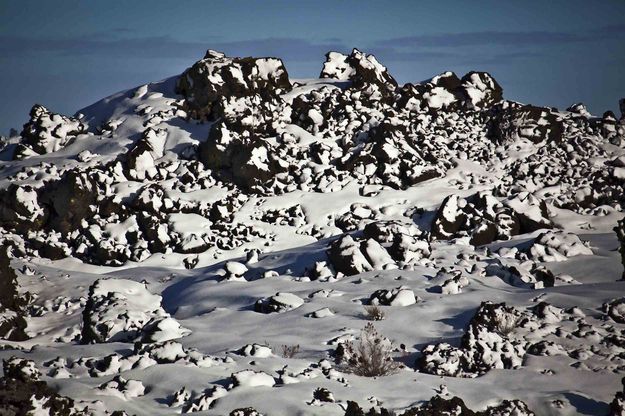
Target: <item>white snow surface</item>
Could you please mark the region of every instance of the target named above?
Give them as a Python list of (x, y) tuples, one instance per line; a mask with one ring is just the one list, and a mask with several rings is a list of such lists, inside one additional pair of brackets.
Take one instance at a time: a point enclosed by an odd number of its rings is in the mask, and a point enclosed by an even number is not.
[[(20, 291), (38, 294), (33, 302), (43, 313), (27, 316), (29, 341), (3, 341), (22, 350), (0, 350), (0, 359), (16, 355), (35, 360), (43, 377), (80, 406), (91, 405), (93, 415), (120, 409), (136, 415), (169, 415), (181, 410), (169, 408), (168, 399), (183, 388), (191, 395), (180, 394), (182, 402), (206, 415), (224, 415), (236, 408), (252, 406), (265, 415), (343, 415), (347, 400), (355, 400), (368, 409), (371, 396), (388, 409), (406, 409), (434, 396), (440, 385), (478, 411), (503, 399), (523, 399), (537, 415), (603, 414), (625, 375), (624, 347), (613, 347), (610, 353), (593, 353), (603, 321), (602, 303), (625, 294), (617, 239), (612, 229), (623, 213), (607, 206), (603, 215), (586, 215), (550, 206), (551, 220), (562, 230), (533, 232), (477, 248), (462, 240), (434, 241), (429, 248), (422, 239), (412, 242), (432, 255), (404, 260), (412, 266), (402, 269), (383, 243), (359, 236), (370, 212), (382, 221), (414, 222), (425, 231), (429, 227), (421, 223), (451, 194), (465, 197), (502, 182), (502, 166), (485, 167), (460, 157), (444, 175), (404, 189), (372, 185), (370, 194), (353, 182), (329, 184), (327, 194), (296, 189), (282, 195), (264, 196), (250, 194), (240, 200), (230, 222), (256, 228), (263, 233), (230, 249), (219, 248), (209, 213), (164, 212), (169, 227), (162, 236), (176, 234), (186, 252), (147, 253), (143, 261), (128, 261), (118, 267), (91, 265), (72, 257), (56, 260), (35, 257), (14, 259), (11, 265), (18, 270), (26, 264), (34, 273), (18, 273)], [(100, 164), (111, 162), (138, 138), (147, 125), (167, 131), (150, 136), (154, 152), (143, 156), (133, 180), (120, 173), (111, 189), (122, 202), (138, 192), (143, 183), (158, 184), (178, 203), (204, 204), (222, 200), (234, 192), (217, 181), (206, 189), (172, 189), (172, 179), (154, 180), (163, 160), (206, 139), (212, 124), (191, 122), (167, 112), (182, 98), (173, 93), (175, 77), (116, 94), (80, 111), (90, 131), (62, 148), (51, 142), (48, 155), (38, 155), (16, 162), (1, 162), (0, 187), (16, 184), (37, 186), (79, 163)], [(576, 308), (586, 332), (578, 337), (568, 323), (552, 317), (535, 328), (535, 342), (562, 330), (568, 335), (557, 341), (579, 354), (529, 355), (514, 369), (504, 369), (500, 361), (486, 374), (470, 379), (415, 372), (414, 365), (425, 346), (445, 342), (457, 347), (469, 321), (482, 301), (502, 302), (524, 311), (544, 301), (561, 309)], [(339, 342), (357, 338), (367, 321), (364, 307), (374, 290), (387, 289), (394, 297), (376, 328), (398, 348), (394, 358), (407, 367), (387, 377), (367, 378), (341, 371), (329, 354)], [(120, 296), (120, 308), (102, 311), (102, 318), (115, 334), (145, 326), (154, 317), (162, 318), (153, 346), (162, 344), (161, 359), (131, 354), (133, 344), (113, 337), (107, 342), (88, 345), (78, 344), (88, 290), (96, 281), (95, 296)], [(344, 239), (344, 254), (352, 256), (359, 273), (348, 277), (325, 264), (327, 276), (313, 281), (307, 273), (319, 262), (325, 262), (329, 239), (344, 233), (332, 220), (347, 214), (363, 223)], [(521, 267), (527, 260), (548, 268), (556, 277), (556, 285), (539, 289), (512, 285), (497, 276), (487, 276), (484, 269), (494, 260)], [(118, 363), (113, 372), (95, 377), (67, 363), (113, 355)], [(126, 244), (138, 225), (134, 218), (93, 232), (115, 244)], [(298, 204), (306, 221), (296, 226), (260, 220), (267, 210), (287, 210)], [(295, 135), (303, 148), (317, 142), (332, 150), (333, 140), (321, 138), (294, 125), (284, 125), (279, 133)], [(285, 101), (307, 92), (341, 87), (327, 80), (300, 80), (300, 85), (284, 95)], [(350, 70), (341, 54), (333, 53), (323, 69), (341, 80), (349, 80)], [(445, 108), (456, 98), (438, 86), (424, 96), (430, 108)], [(24, 217), (35, 218), (42, 212), (32, 191), (22, 189), (17, 197), (26, 209)], [(253, 311), (256, 300), (272, 298), (286, 306), (283, 312), (266, 314)], [(337, 402), (312, 406), (312, 392), (320, 387), (329, 389)], [(268, 152), (261, 146), (255, 150), (249, 162), (262, 170), (268, 170)], [(10, 176), (44, 162), (56, 166), (33, 177)], [(278, 64), (269, 58), (257, 64), (262, 78), (275, 71)], [(504, 163), (510, 163), (531, 151), (521, 140)], [(481, 100), (485, 86), (475, 79), (468, 93), (474, 102)], [(281, 346), (298, 346), (298, 352), (289, 358), (281, 355)], [(115, 129), (109, 136), (96, 132), (96, 127), (107, 124)], [(381, 71), (377, 60), (363, 56), (363, 64)], [(442, 215), (454, 219), (459, 198)], [(525, 214), (532, 219), (542, 218), (536, 204)], [(615, 333), (625, 331), (625, 324), (610, 321)], [(319, 113), (307, 113), (316, 125), (324, 122)], [(421, 217), (404, 215), (417, 207), (426, 213)], [(442, 269), (459, 271), (459, 276), (437, 275)], [(531, 245), (524, 260), (513, 257)], [(77, 155), (89, 153), (89, 162), (78, 162)], [(188, 260), (197, 261), (193, 269), (184, 268)], [(44, 405), (33, 398), (38, 413)], [(613, 175), (623, 178), (621, 167)], [(621, 149), (609, 148), (622, 156)]]

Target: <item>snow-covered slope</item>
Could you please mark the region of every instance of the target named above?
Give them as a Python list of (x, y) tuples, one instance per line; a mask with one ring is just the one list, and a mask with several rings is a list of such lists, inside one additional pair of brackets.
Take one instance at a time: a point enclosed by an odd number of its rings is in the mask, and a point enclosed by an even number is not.
[[(277, 58), (231, 58), (211, 50), (181, 75), (107, 97), (69, 118), (36, 104), (21, 134), (0, 142), (0, 332), (5, 371), (0, 383), (0, 413), (67, 414), (109, 414), (117, 410), (140, 415), (190, 413), (224, 415), (358, 415), (372, 407), (407, 415), (436, 414), (527, 415), (620, 414), (624, 402), (621, 383), (625, 370), (625, 297), (619, 241), (624, 241), (625, 119), (609, 112), (595, 118), (579, 103), (564, 111), (505, 100), (501, 86), (486, 72), (471, 72), (460, 78), (448, 71), (422, 83), (400, 85), (374, 56), (355, 50), (350, 55), (328, 52), (319, 79), (293, 80)], [(360, 343), (372, 337), (389, 358), (387, 374), (368, 378), (354, 355)], [(377, 336), (362, 330), (372, 318)]]

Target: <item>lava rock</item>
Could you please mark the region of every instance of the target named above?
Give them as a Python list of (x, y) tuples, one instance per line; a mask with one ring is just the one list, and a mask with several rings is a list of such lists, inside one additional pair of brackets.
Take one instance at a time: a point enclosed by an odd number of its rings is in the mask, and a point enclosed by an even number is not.
[(176, 92), (186, 97), (184, 109), (192, 118), (201, 119), (213, 119), (213, 108), (221, 97), (237, 97), (256, 94), (261, 94), (265, 96), (273, 95), (290, 90), (291, 84), (289, 80), (288, 73), (281, 60), (276, 58), (231, 58), (220, 52), (208, 50), (203, 59), (197, 62), (183, 73), (177, 81)]

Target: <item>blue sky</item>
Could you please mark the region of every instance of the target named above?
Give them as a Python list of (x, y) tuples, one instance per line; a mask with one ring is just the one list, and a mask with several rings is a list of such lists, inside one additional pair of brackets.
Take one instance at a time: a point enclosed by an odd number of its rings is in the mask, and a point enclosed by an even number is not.
[(583, 1), (425, 1), (260, 1), (24, 1), (0, 0), (0, 133), (6, 133), (11, 126), (20, 130), (33, 103), (40, 103), (54, 111), (69, 114), (112, 93), (180, 73), (211, 48), (233, 55), (279, 56), (283, 59), (292, 78), (317, 77), (328, 50), (350, 51), (353, 46), (375, 54), (401, 83), (426, 79), (446, 70), (452, 70), (461, 75), (471, 70), (484, 70), (492, 73), (502, 86), (506, 98), (534, 104), (563, 107), (582, 100), (597, 115), (608, 109), (616, 112), (619, 98), (625, 97), (625, 0)]

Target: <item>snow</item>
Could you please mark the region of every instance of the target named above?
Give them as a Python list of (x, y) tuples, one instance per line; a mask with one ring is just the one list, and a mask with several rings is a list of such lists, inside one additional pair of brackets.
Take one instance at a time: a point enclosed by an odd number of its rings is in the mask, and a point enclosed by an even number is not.
[[(0, 237), (14, 246), (11, 266), (18, 271), (19, 292), (35, 294), (26, 316), (28, 341), (2, 341), (23, 350), (0, 350), (0, 357), (25, 356), (60, 393), (102, 414), (120, 408), (131, 414), (164, 415), (195, 410), (211, 415), (229, 414), (234, 408), (252, 406), (265, 415), (342, 415), (348, 399), (369, 408), (369, 396), (398, 413), (445, 390), (477, 410), (505, 399), (520, 398), (537, 414), (601, 414), (620, 388), (623, 371), (622, 348), (607, 341), (625, 332), (621, 257), (613, 228), (623, 216), (616, 187), (622, 182), (624, 151), (590, 128), (578, 131), (561, 144), (533, 143), (515, 135), (534, 135), (548, 122), (549, 111), (513, 133), (511, 139), (497, 144), (485, 136), (482, 114), (473, 109), (456, 111), (456, 97), (434, 78), (429, 91), (386, 116), (389, 107), (368, 103), (382, 95), (375, 85), (368, 91), (349, 89), (354, 72), (343, 54), (331, 53), (322, 70), (333, 78), (290, 81), (295, 85), (268, 114), (277, 119), (269, 138), (255, 137), (249, 163), (267, 174), (280, 162), (283, 170), (257, 189), (263, 191), (284, 184), (277, 192), (253, 192), (237, 187), (198, 160), (196, 149), (206, 142), (214, 121), (196, 122), (182, 107), (182, 97), (174, 94), (175, 77), (117, 94), (80, 111), (88, 132), (69, 134), (78, 123), (51, 115), (44, 117), (46, 129), (62, 121), (61, 138), (44, 133), (46, 153), (27, 153), (24, 159), (1, 163), (0, 188), (16, 185), (17, 220), (34, 222), (50, 210), (38, 194), (50, 183), (76, 167), (98, 174), (99, 197), (119, 204), (105, 216), (103, 208), (66, 234), (30, 226), (23, 235), (2, 224)], [(488, 216), (507, 208), (538, 224), (537, 228), (477, 247), (455, 232), (431, 240), (432, 222), (444, 199), (451, 196), (440, 218), (455, 223), (471, 196), (484, 190)], [(331, 355), (341, 342), (356, 339), (367, 322), (364, 306), (379, 304), (386, 319), (374, 322), (377, 330), (393, 341), (394, 357), (408, 368), (388, 377), (366, 378), (344, 372)], [(467, 335), (474, 350), (460, 348), (469, 323), (482, 301), (504, 302), (530, 318), (522, 327), (512, 315), (501, 318), (503, 330)], [(68, 239), (81, 249), (62, 247), (71, 257), (51, 260), (25, 246), (62, 243)], [(133, 255), (117, 264), (89, 264), (86, 253), (112, 248)], [(472, 103), (482, 102), (492, 85), (474, 74), (465, 88)], [(123, 158), (144, 135), (152, 150), (139, 154), (134, 172), (129, 172)], [(275, 78), (282, 62), (274, 59), (256, 60), (258, 78)], [(399, 222), (398, 231), (373, 238), (365, 228), (370, 223)], [(479, 374), (464, 371), (462, 361), (476, 352), (489, 369)], [(361, 65), (381, 75), (386, 69), (374, 58), (358, 52)], [(219, 145), (224, 149), (241, 139), (239, 132), (224, 127)], [(84, 327), (105, 329), (101, 341), (83, 344)], [(330, 391), (336, 403), (313, 402), (311, 393), (322, 386)], [(297, 114), (288, 105), (312, 95), (323, 97)], [(327, 254), (333, 247), (353, 273), (341, 272)], [(251, 102), (238, 98), (225, 104), (235, 117)], [(248, 81), (239, 64), (226, 66), (237, 84)], [(432, 370), (444, 376), (414, 370), (424, 350)], [(536, 278), (540, 266), (554, 274), (553, 288)], [(595, 205), (585, 205), (603, 191), (599, 183), (616, 196)], [(207, 77), (217, 84), (226, 82), (211, 71), (224, 65), (214, 61)], [(400, 181), (429, 173), (431, 168), (437, 174), (407, 185)], [(18, 312), (1, 310), (2, 323), (12, 321)], [(539, 319), (529, 311), (548, 301)], [(157, 223), (150, 238), (143, 233), (150, 221)], [(166, 243), (161, 251), (147, 249), (158, 240)], [(526, 351), (544, 340), (538, 356)], [(40, 412), (46, 402), (33, 398), (31, 403)], [(500, 215), (493, 223), (502, 227), (510, 219)], [(592, 183), (585, 165), (602, 181)], [(291, 357), (283, 353), (284, 346), (298, 349)], [(149, 193), (147, 186), (160, 186), (162, 193)], [(488, 273), (493, 267), (518, 273)], [(380, 131), (384, 140), (373, 141), (373, 131)], [(340, 118), (323, 109), (335, 106)], [(515, 105), (504, 101), (502, 111)]]
[(441, 87), (435, 87), (429, 92), (424, 95), (429, 107), (434, 108), (443, 108), (453, 103), (456, 99), (453, 94), (452, 94), (445, 89)]

